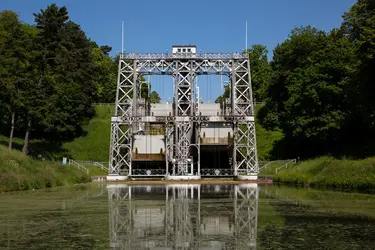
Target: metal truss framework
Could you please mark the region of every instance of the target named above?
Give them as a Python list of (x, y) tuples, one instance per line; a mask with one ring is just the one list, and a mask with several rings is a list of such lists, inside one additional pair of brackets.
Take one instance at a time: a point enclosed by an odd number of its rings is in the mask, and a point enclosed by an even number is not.
[[(198, 133), (201, 121), (218, 121), (233, 122), (235, 136), (233, 154), (233, 167), (235, 175), (240, 174), (258, 174), (258, 162), (256, 148), (256, 142), (250, 70), (248, 56), (238, 53), (217, 54), (213, 53), (195, 54), (138, 54), (132, 53), (121, 57), (119, 61), (119, 67), (115, 115), (112, 119), (112, 127), (110, 149), (110, 158), (109, 175), (116, 175), (131, 174), (132, 130), (140, 123), (146, 119), (158, 122), (164, 122), (174, 126), (167, 132), (166, 155), (166, 173), (169, 173), (168, 167), (170, 163), (173, 167), (172, 175), (185, 175), (191, 161), (191, 147), (198, 147), (198, 162), (193, 163), (198, 165), (198, 174), (200, 174), (199, 163), (200, 144), (198, 139), (191, 136)], [(137, 99), (139, 94), (137, 90), (140, 84), (139, 77), (143, 75), (170, 75), (174, 77), (175, 94), (174, 99), (174, 112), (173, 117), (154, 117), (150, 118), (137, 116), (136, 112), (137, 106)], [(221, 114), (219, 118), (204, 117), (195, 112), (194, 94), (194, 80), (199, 75), (228, 75), (231, 80), (231, 114)], [(126, 127), (126, 132), (118, 129), (122, 126)]]
[(127, 239), (132, 238), (132, 231), (130, 225), (132, 224), (131, 195), (131, 186), (126, 187), (113, 185), (110, 185), (106, 188), (108, 189), (109, 211), (109, 229), (110, 247), (113, 249), (131, 249), (130, 241)]
[[(256, 249), (257, 227), (259, 188), (256, 184), (249, 184), (247, 185), (217, 185), (215, 186), (211, 185), (202, 187), (201, 185), (177, 185), (165, 186), (165, 191), (154, 189), (148, 186), (136, 187), (124, 185), (110, 185), (107, 187), (108, 191), (109, 211), (109, 231), (110, 245), (111, 249), (151, 249), (154, 247), (166, 247), (176, 249), (199, 249), (202, 247), (208, 247), (209, 241), (220, 242), (225, 249)], [(223, 199), (227, 199), (231, 196), (234, 201), (232, 206), (225, 207), (225, 213), (228, 217), (228, 221), (234, 221), (234, 229), (231, 235), (224, 231), (223, 234), (213, 235), (202, 232), (205, 226), (202, 224), (205, 218), (211, 218), (212, 214), (205, 210), (205, 203), (201, 201), (203, 195), (211, 194), (222, 191)], [(144, 224), (142, 229), (134, 218), (137, 213), (137, 209), (148, 208), (147, 202), (139, 203), (139, 197), (132, 202), (132, 197), (136, 197), (138, 193), (144, 195), (151, 192), (155, 194), (165, 195), (165, 204), (160, 200), (153, 206), (154, 210), (160, 210), (160, 215), (163, 216), (163, 228), (157, 232), (152, 230), (152, 214), (144, 214), (145, 218), (141, 218), (144, 222), (149, 221), (150, 224)], [(218, 214), (213, 214), (218, 218), (223, 215), (223, 210)], [(144, 203), (144, 207), (139, 205)], [(155, 232), (146, 234), (146, 232)], [(140, 232), (144, 229), (144, 233)]]
[(236, 249), (256, 249), (257, 229), (258, 202), (259, 196), (259, 189), (256, 184), (252, 187), (251, 184), (247, 186), (236, 185), (234, 195), (235, 219), (235, 223), (236, 231), (238, 235), (242, 235), (245, 237), (236, 238)]

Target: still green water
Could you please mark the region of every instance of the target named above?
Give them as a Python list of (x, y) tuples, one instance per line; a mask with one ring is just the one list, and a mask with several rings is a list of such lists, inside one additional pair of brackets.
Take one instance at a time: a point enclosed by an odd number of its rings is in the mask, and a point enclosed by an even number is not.
[(375, 249), (375, 195), (304, 189), (266, 185), (188, 185), (140, 186), (89, 184), (89, 185), (43, 190), (0, 194), (0, 249)]

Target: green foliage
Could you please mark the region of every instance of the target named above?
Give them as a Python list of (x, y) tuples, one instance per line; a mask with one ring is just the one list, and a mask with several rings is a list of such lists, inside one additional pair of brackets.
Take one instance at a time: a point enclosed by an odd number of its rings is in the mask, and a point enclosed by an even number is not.
[(17, 151), (10, 151), (3, 146), (0, 146), (0, 191), (18, 191), (22, 190), (46, 188), (64, 185), (89, 182), (91, 177), (84, 172), (73, 167), (65, 166), (61, 166), (55, 163), (48, 161), (43, 161), (33, 160), (30, 158)]
[(364, 158), (375, 154), (373, 137), (375, 136), (375, 101), (373, 97), (375, 76), (374, 70), (375, 66), (375, 2), (370, 0), (358, 0), (344, 16), (344, 21), (340, 29), (335, 29), (327, 33), (308, 26), (294, 29), (287, 40), (275, 48), (273, 61), (271, 62), (272, 70), (271, 82), (267, 92), (267, 106), (259, 115), (260, 122), (267, 129), (281, 129), (285, 135), (284, 139), (276, 143), (272, 153), (273, 157), (311, 157), (328, 154), (337, 155), (346, 155), (358, 158)]
[(156, 91), (152, 91), (150, 94), (150, 103), (159, 103), (161, 102), (161, 98), (157, 92)]
[(215, 103), (221, 103), (225, 100), (229, 98), (230, 98), (231, 94), (230, 95), (231, 87), (230, 85), (225, 85), (224, 88), (224, 93), (218, 97), (215, 101)]
[(0, 103), (10, 109), (14, 109), (20, 106), (20, 93), (19, 89), (22, 85), (24, 78), (22, 77), (27, 69), (27, 59), (25, 53), (23, 41), (24, 43), (26, 36), (24, 33), (20, 22), (16, 13), (9, 11), (0, 12), (0, 58), (0, 88), (1, 90), (0, 95), (2, 102)]
[[(249, 54), (251, 73), (251, 81), (254, 101), (264, 101), (266, 98), (267, 90), (270, 80), (271, 72), (271, 68), (267, 56), (268, 51), (265, 45), (255, 44), (251, 48), (243, 52)], [(230, 98), (230, 91), (231, 89), (229, 84), (224, 87), (224, 93), (218, 97), (215, 101), (217, 103), (221, 103), (225, 99)]]
[[(0, 110), (2, 119), (2, 132), (9, 130), (9, 122), (11, 115), (15, 113), (16, 136), (26, 132), (23, 152), (27, 154), (30, 134), (35, 138), (42, 138), (59, 144), (64, 141), (70, 140), (82, 134), (82, 128), (94, 114), (92, 103), (97, 100), (98, 94), (102, 99), (110, 96), (114, 101), (116, 78), (116, 71), (117, 67), (108, 55), (111, 48), (107, 46), (99, 47), (100, 52), (93, 50), (93, 44), (86, 36), (79, 26), (70, 20), (66, 7), (59, 7), (55, 4), (51, 4), (45, 9), (34, 15), (36, 26), (21, 24), (16, 13), (9, 11), (0, 12), (0, 95), (1, 99)], [(105, 84), (112, 85), (104, 88)]]
[(97, 89), (97, 93), (96, 102), (101, 103), (113, 103), (116, 97), (117, 77), (117, 73), (118, 67), (117, 62), (108, 55), (111, 49), (109, 46), (105, 46), (97, 47), (94, 46), (92, 50), (92, 55), (94, 63), (94, 73), (93, 71), (95, 81), (95, 85)]
[(267, 129), (278, 127), (282, 130), (288, 143), (293, 145), (293, 157), (300, 156), (312, 156), (318, 154), (323, 154), (330, 151), (335, 143), (339, 143), (337, 135), (347, 118), (349, 105), (345, 97), (351, 93), (347, 92), (351, 70), (350, 66), (354, 59), (354, 47), (350, 40), (335, 30), (327, 34), (309, 26), (302, 28), (297, 28), (293, 30), (288, 40), (276, 47), (272, 64), (273, 74), (271, 84), (268, 90), (267, 110), (261, 120)]
[(371, 0), (358, 0), (344, 16), (344, 21), (342, 25), (342, 30), (351, 40), (355, 46), (356, 62), (353, 66), (353, 75), (350, 80), (350, 86), (349, 91), (353, 94), (348, 96), (351, 108), (351, 112), (347, 127), (348, 130), (359, 132), (355, 134), (350, 134), (348, 139), (352, 145), (359, 144), (363, 145), (360, 152), (355, 153), (363, 156), (374, 155), (372, 136), (375, 136), (375, 112), (374, 108), (375, 104), (375, 99), (372, 97), (375, 90), (374, 84), (375, 78), (375, 74), (374, 70), (375, 66), (375, 3)]
[(267, 58), (268, 51), (265, 45), (255, 44), (248, 50), (250, 62), (251, 74), (251, 81), (253, 92), (253, 97), (254, 101), (263, 101), (266, 99), (268, 86), (270, 82), (271, 72), (271, 68)]
[(278, 129), (272, 130), (266, 130), (259, 121), (259, 113), (261, 113), (261, 110), (265, 108), (264, 106), (260, 105), (255, 105), (256, 123), (256, 130), (257, 148), (258, 160), (261, 161), (273, 160), (273, 156), (272, 153), (275, 142), (276, 143), (282, 139), (283, 137), (283, 133), (279, 130)]
[(361, 160), (338, 160), (331, 157), (322, 157), (312, 160), (305, 161), (293, 167), (281, 170), (274, 178), (274, 181), (278, 182), (295, 184), (299, 185), (308, 186), (332, 187), (344, 189), (348, 188), (361, 189), (375, 188), (375, 160), (372, 158)]
[(43, 101), (49, 103), (38, 103), (37, 108), (44, 107), (48, 109), (41, 115), (32, 115), (31, 119), (36, 117), (40, 122), (41, 127), (50, 134), (50, 137), (60, 140), (66, 140), (75, 137), (80, 134), (82, 125), (86, 123), (88, 119), (92, 117), (94, 113), (92, 106), (93, 99), (93, 95), (96, 91), (93, 81), (93, 62), (91, 52), (91, 45), (85, 34), (78, 25), (69, 20), (69, 16), (65, 7), (60, 8), (53, 4), (34, 16), (37, 24), (37, 28), (41, 30), (38, 37), (39, 43), (42, 49), (41, 57), (37, 59), (41, 66), (40, 75), (41, 81), (49, 90), (45, 95)]

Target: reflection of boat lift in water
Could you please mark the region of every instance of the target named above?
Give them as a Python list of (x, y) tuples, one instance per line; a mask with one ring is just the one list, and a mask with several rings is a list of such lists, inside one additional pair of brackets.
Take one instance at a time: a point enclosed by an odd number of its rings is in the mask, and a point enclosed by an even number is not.
[[(228, 185), (224, 186), (210, 185), (201, 186), (200, 184), (192, 185), (148, 186), (137, 187), (125, 185), (108, 185), (110, 236), (110, 245), (112, 249), (226, 249), (230, 248), (237, 249), (256, 249), (258, 201), (259, 188), (257, 184), (235, 185)], [(215, 208), (205, 202), (204, 195), (212, 194), (222, 192), (224, 199), (233, 199), (233, 208), (216, 213)], [(136, 193), (141, 195), (142, 199), (131, 199)], [(161, 199), (156, 199), (157, 195)], [(165, 200), (161, 197), (165, 196)]]

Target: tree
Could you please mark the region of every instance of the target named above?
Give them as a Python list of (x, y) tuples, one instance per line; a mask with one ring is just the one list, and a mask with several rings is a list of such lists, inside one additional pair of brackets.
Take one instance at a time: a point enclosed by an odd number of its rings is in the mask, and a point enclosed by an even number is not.
[(25, 77), (29, 63), (28, 59), (27, 40), (23, 27), (16, 13), (7, 10), (0, 12), (0, 76), (1, 100), (3, 100), (2, 106), (11, 114), (11, 126), (9, 138), (9, 149), (12, 149), (12, 143), (15, 127), (16, 111), (22, 107), (22, 92), (21, 90), (26, 80)]
[(112, 47), (111, 47), (107, 45), (104, 45), (100, 47), (100, 51), (101, 50), (103, 54), (108, 56), (110, 54), (108, 53), (112, 51)]
[(94, 101), (101, 103), (114, 103), (116, 96), (117, 78), (117, 74), (118, 66), (114, 61), (108, 54), (111, 49), (111, 47), (105, 45), (100, 47), (96, 46), (92, 46), (92, 54), (94, 65), (93, 75), (94, 79), (94, 83), (97, 89), (97, 95)]
[[(267, 89), (269, 84), (271, 72), (271, 68), (269, 64), (267, 56), (268, 51), (265, 45), (255, 44), (251, 48), (243, 52), (249, 54), (251, 73), (251, 82), (252, 86), (253, 100), (264, 101), (267, 95)], [(230, 85), (224, 87), (224, 93), (218, 97), (215, 101), (217, 103), (222, 103), (222, 100), (230, 97)]]
[(253, 94), (253, 100), (264, 101), (266, 98), (268, 85), (269, 85), (271, 74), (271, 68), (267, 58), (268, 51), (265, 45), (255, 44), (246, 52), (249, 53), (251, 73), (251, 79)]
[(59, 140), (69, 140), (80, 135), (82, 131), (82, 126), (95, 114), (92, 105), (96, 91), (93, 79), (93, 64), (92, 53), (90, 43), (85, 34), (78, 25), (73, 22), (68, 21), (60, 31), (62, 39), (60, 43), (60, 47), (56, 52), (56, 56), (59, 60), (59, 64), (55, 66), (54, 73), (56, 80), (55, 104), (52, 109), (53, 111), (48, 118), (47, 130), (54, 137)]
[(341, 143), (340, 129), (345, 123), (349, 107), (346, 101), (348, 82), (351, 72), (350, 68), (354, 57), (354, 48), (349, 39), (335, 30), (328, 34), (309, 26), (294, 29), (287, 40), (275, 48), (272, 68), (274, 72), (268, 92), (268, 96), (266, 117), (262, 117), (263, 123), (269, 128), (277, 126), (283, 130), (286, 139), (292, 147), (288, 148), (297, 156), (303, 154), (310, 156), (327, 153), (333, 146)]
[(352, 110), (351, 123), (352, 129), (359, 132), (361, 136), (356, 136), (366, 141), (374, 135), (375, 123), (375, 101), (373, 94), (375, 91), (375, 71), (374, 73), (375, 65), (375, 2), (372, 0), (358, 0), (344, 16), (344, 21), (342, 25), (342, 29), (349, 37), (356, 47), (356, 63), (354, 66), (355, 73), (352, 82), (350, 90), (352, 94), (350, 98)]
[(29, 70), (30, 72), (26, 88), (29, 93), (22, 98), (25, 104), (24, 111), (25, 128), (26, 130), (23, 151), (27, 155), (30, 133), (33, 131), (36, 137), (41, 136), (45, 139), (56, 141), (56, 143), (73, 138), (81, 134), (82, 126), (93, 116), (94, 112), (92, 105), (93, 99), (97, 91), (93, 82), (93, 65), (91, 45), (85, 34), (78, 25), (70, 21), (67, 10), (64, 6), (60, 8), (53, 3), (40, 13), (34, 14), (36, 25), (38, 31), (35, 39), (33, 51), (34, 51), (33, 62)]
[(231, 86), (229, 85), (225, 85), (224, 88), (224, 93), (218, 97), (215, 101), (215, 103), (221, 103), (225, 100), (229, 98), (230, 98), (230, 94)]
[(150, 94), (150, 103), (155, 104), (155, 103), (159, 103), (161, 102), (161, 98), (157, 92), (156, 91), (152, 91)]

